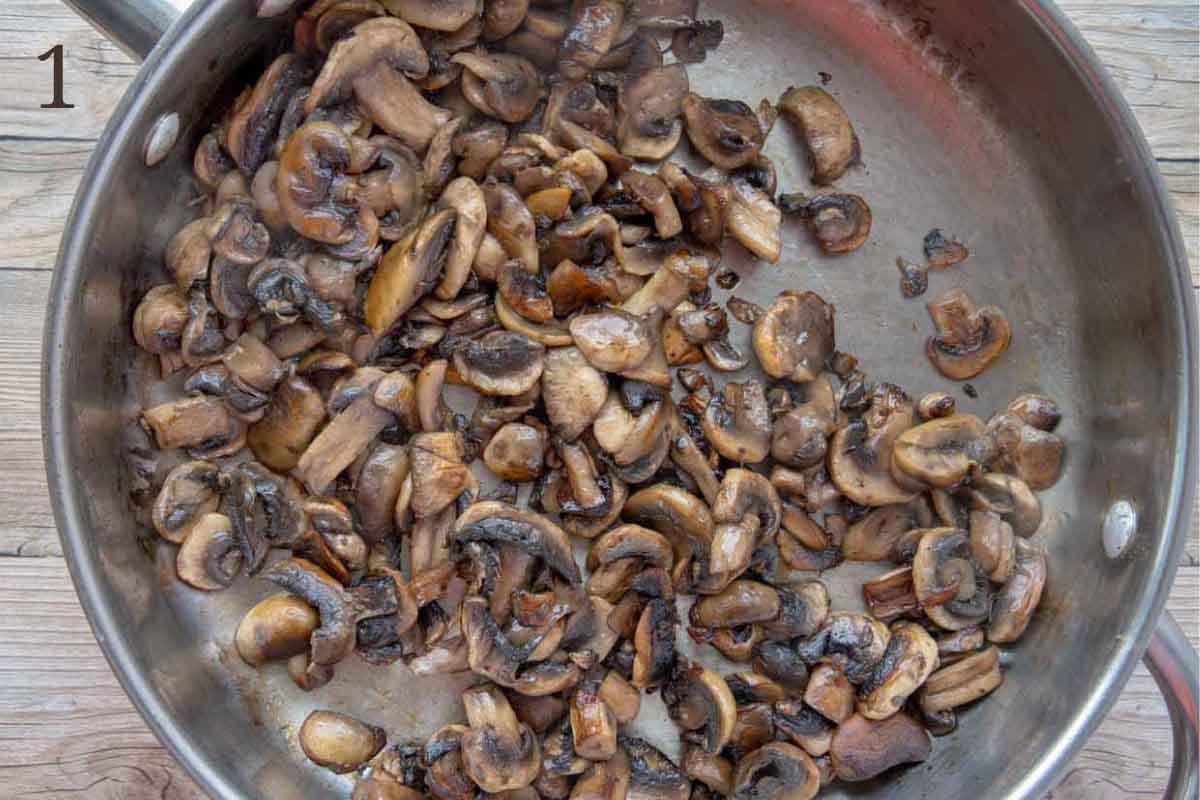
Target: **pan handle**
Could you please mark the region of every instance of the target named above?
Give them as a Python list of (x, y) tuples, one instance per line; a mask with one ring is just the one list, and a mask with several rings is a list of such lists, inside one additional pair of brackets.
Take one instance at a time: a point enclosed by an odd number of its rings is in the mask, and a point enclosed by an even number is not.
[(164, 33), (179, 17), (192, 0), (63, 0), (66, 4), (126, 53), (139, 62), (144, 60)]
[(1172, 727), (1174, 755), (1171, 774), (1164, 798), (1168, 800), (1195, 800), (1198, 795), (1197, 762), (1200, 743), (1198, 736), (1198, 711), (1197, 698), (1200, 675), (1197, 652), (1191, 645), (1183, 630), (1169, 612), (1164, 611), (1158, 623), (1145, 656), (1145, 663), (1158, 685), (1167, 705)]

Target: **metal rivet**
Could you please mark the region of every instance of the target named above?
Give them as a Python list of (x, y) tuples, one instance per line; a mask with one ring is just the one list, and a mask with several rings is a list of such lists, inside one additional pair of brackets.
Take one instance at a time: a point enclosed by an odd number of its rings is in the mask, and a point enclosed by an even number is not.
[(1103, 545), (1107, 556), (1111, 559), (1116, 559), (1122, 556), (1127, 550), (1137, 531), (1138, 525), (1138, 512), (1132, 503), (1126, 500), (1120, 500), (1113, 503), (1108, 509), (1103, 524)]
[(162, 115), (156, 120), (146, 137), (144, 152), (144, 159), (147, 167), (152, 167), (161, 162), (170, 152), (176, 143), (180, 132), (180, 116), (173, 111)]

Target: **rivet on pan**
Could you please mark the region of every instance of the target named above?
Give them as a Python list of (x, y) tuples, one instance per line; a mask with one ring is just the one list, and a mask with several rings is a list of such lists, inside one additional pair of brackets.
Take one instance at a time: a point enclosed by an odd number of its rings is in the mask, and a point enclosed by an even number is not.
[(162, 115), (156, 120), (146, 137), (144, 152), (144, 159), (147, 167), (152, 167), (161, 162), (171, 151), (177, 141), (180, 131), (180, 116), (173, 111)]
[(1137, 531), (1138, 525), (1138, 513), (1133, 504), (1126, 500), (1118, 500), (1109, 507), (1103, 523), (1102, 535), (1105, 552), (1110, 559), (1116, 559), (1122, 556), (1127, 550)]

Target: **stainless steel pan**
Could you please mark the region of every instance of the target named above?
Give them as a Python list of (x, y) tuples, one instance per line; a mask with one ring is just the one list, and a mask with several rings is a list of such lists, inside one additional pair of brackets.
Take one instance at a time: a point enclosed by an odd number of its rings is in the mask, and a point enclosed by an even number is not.
[[(1006, 682), (993, 698), (963, 716), (958, 734), (939, 741), (932, 761), (867, 789), (878, 798), (1039, 797), (1052, 786), (1116, 698), (1143, 653), (1169, 700), (1177, 745), (1169, 796), (1196, 797), (1196, 658), (1176, 625), (1160, 615), (1188, 532), (1197, 472), (1197, 325), (1184, 248), (1149, 150), (1130, 112), (1092, 53), (1052, 3), (1039, 0), (708, 0), (705, 12), (723, 17), (729, 34), (716, 59), (693, 71), (693, 82), (708, 94), (758, 100), (828, 72), (864, 143), (866, 167), (842, 183), (869, 198), (877, 217), (870, 245), (842, 260), (819, 258), (797, 230), (788, 230), (779, 268), (731, 259), (745, 280), (737, 293), (762, 303), (784, 287), (813, 288), (838, 306), (840, 346), (862, 357), (867, 374), (920, 391), (946, 387), (921, 356), (928, 323), (922, 303), (900, 299), (895, 257), (917, 257), (923, 232), (941, 226), (966, 240), (975, 254), (961, 269), (933, 276), (933, 293), (958, 285), (1006, 310), (1016, 330), (1014, 346), (977, 384), (979, 400), (958, 396), (964, 408), (985, 415), (1019, 391), (1041, 389), (1063, 403), (1069, 462), (1064, 479), (1043, 500), (1051, 515), (1040, 537), (1051, 551), (1051, 578), (1039, 617), (1011, 657)], [(134, 371), (129, 322), (136, 296), (161, 277), (162, 246), (184, 220), (192, 149), (203, 129), (210, 97), (279, 33), (281, 23), (254, 19), (251, 0), (198, 1), (179, 20), (167, 0), (67, 0), (146, 62), (96, 148), (65, 233), (47, 316), (43, 391), (45, 452), (57, 521), (83, 606), (114, 669), (151, 726), (203, 787), (218, 797), (324, 797), (337, 780), (308, 766), (294, 746), (295, 726), (313, 705), (340, 707), (387, 728), (395, 738), (420, 737), (460, 711), (454, 681), (412, 679), (404, 669), (339, 668), (339, 680), (314, 696), (302, 695), (280, 671), (250, 672), (229, 654), (235, 622), (266, 589), (253, 585), (202, 598), (171, 581), (136, 545), (117, 458), (119, 425), (137, 410), (151, 382)], [(161, 164), (147, 169), (143, 147), (157, 120), (173, 113), (182, 125), (178, 144)], [(784, 130), (769, 143), (785, 189), (804, 189), (803, 160)], [(1120, 557), (1107, 556), (1101, 540), (1106, 523), (1111, 544), (1131, 536)], [(853, 583), (834, 586), (849, 603)]]

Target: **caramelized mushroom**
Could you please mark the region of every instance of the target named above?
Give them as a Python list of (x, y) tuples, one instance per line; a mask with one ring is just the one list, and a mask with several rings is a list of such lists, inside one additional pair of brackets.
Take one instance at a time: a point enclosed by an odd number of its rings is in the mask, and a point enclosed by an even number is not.
[(751, 380), (744, 383), (727, 383), (720, 393), (715, 393), (704, 413), (702, 424), (705, 435), (716, 450), (728, 459), (741, 463), (757, 463), (763, 461), (770, 451), (771, 427), (764, 389), (758, 381)]
[(452, 57), (451, 62), (463, 65), (462, 90), (469, 103), (484, 114), (509, 123), (520, 123), (530, 118), (542, 96), (541, 81), (536, 69), (526, 58), (510, 53), (483, 54), (470, 52), (459, 52)]
[(771, 742), (750, 753), (739, 761), (733, 782), (734, 796), (741, 797), (769, 798), (773, 800), (809, 800), (817, 795), (821, 787), (819, 771), (808, 754), (794, 745), (784, 742)]
[(386, 735), (382, 729), (359, 721), (347, 715), (332, 711), (319, 710), (311, 712), (299, 729), (298, 740), (306, 756), (315, 763), (333, 772), (341, 774), (353, 771), (374, 757), (386, 743)]
[(981, 374), (1007, 349), (1011, 341), (1012, 331), (1007, 319), (1001, 310), (994, 306), (978, 308), (962, 289), (953, 289), (927, 305), (937, 333), (926, 340), (926, 354), (933, 365), (944, 376), (953, 380), (968, 380)]
[(839, 490), (856, 503), (874, 507), (908, 502), (914, 498), (915, 492), (902, 489), (893, 478), (890, 467), (895, 440), (911, 426), (914, 414), (911, 402), (901, 389), (891, 384), (880, 384), (875, 390), (871, 406), (866, 414), (837, 431), (830, 443), (828, 461), (830, 477)]
[(843, 254), (855, 251), (868, 239), (872, 225), (872, 214), (868, 205), (862, 197), (853, 194), (831, 193), (808, 198), (802, 195), (784, 195), (779, 199), (784, 212), (799, 213), (806, 222), (822, 251), (827, 254)]
[(791, 291), (782, 293), (755, 326), (753, 340), (755, 351), (765, 372), (773, 378), (785, 378), (801, 384), (816, 380), (835, 347), (834, 324), (834, 308), (813, 292), (797, 293)]
[(1026, 483), (1032, 490), (1039, 491), (1051, 488), (1058, 480), (1061, 473), (1065, 447), (1063, 441), (1055, 434), (1032, 425), (1012, 412), (994, 416), (987, 424), (987, 434), (995, 442), (996, 458), (991, 465), (993, 469), (1014, 475)]
[(860, 144), (851, 122), (839, 104), (827, 92), (816, 86), (790, 88), (779, 101), (780, 110), (797, 126), (809, 155), (813, 182), (819, 185), (829, 185), (839, 179), (850, 165), (860, 159)]
[(463, 702), (470, 727), (461, 737), (462, 762), (467, 774), (484, 791), (491, 793), (517, 790), (532, 784), (541, 766), (541, 752), (538, 740), (529, 727), (518, 721), (509, 702), (495, 686), (481, 686), (463, 692)]
[(688, 136), (694, 148), (712, 164), (724, 170), (732, 171), (749, 165), (759, 156), (765, 138), (757, 116), (749, 106), (739, 101), (718, 99), (707, 99), (693, 93), (688, 93), (681, 102)]
[(217, 591), (228, 587), (242, 570), (243, 558), (241, 549), (229, 518), (222, 514), (208, 513), (200, 517), (191, 528), (177, 555), (176, 565), (179, 578), (192, 587), (207, 591)]
[(469, 340), (454, 352), (454, 366), (463, 380), (484, 395), (510, 397), (521, 395), (529, 391), (537, 384), (543, 373), (546, 348), (524, 335), (507, 331), (494, 331), (477, 340)]
[(964, 480), (973, 465), (987, 463), (994, 452), (992, 438), (986, 435), (983, 423), (973, 414), (957, 414), (932, 420), (904, 432), (894, 442), (892, 457), (892, 469), (921, 484), (939, 488), (950, 488)]
[(773, 265), (778, 262), (782, 252), (782, 213), (768, 194), (741, 175), (735, 175), (730, 182), (732, 190), (727, 222), (727, 229), (730, 235), (756, 257)]
[(681, 63), (642, 72), (628, 77), (621, 88), (618, 100), (618, 120), (617, 137), (621, 152), (632, 158), (648, 161), (661, 161), (674, 152), (682, 137), (683, 125), (680, 119), (683, 112), (683, 98), (688, 94), (689, 84), (686, 68)]
[(952, 528), (940, 528), (927, 530), (921, 538), (913, 563), (913, 580), (917, 597), (930, 619), (945, 630), (959, 630), (984, 621), (989, 613), (992, 598), (989, 580), (973, 559), (967, 535), (963, 532)]
[(920, 706), (926, 713), (934, 713), (951, 709), (973, 702), (995, 690), (1003, 681), (999, 663), (999, 649), (992, 646), (937, 671), (926, 682), (919, 695)]
[(921, 762), (929, 757), (931, 750), (930, 738), (919, 722), (901, 712), (881, 721), (875, 721), (856, 715), (840, 725), (834, 735), (830, 751), (835, 774), (838, 779), (848, 782), (866, 781), (900, 765)]
[(1040, 602), (1047, 575), (1047, 561), (1045, 552), (1040, 546), (1023, 540), (1016, 540), (1016, 563), (1012, 576), (996, 594), (990, 613), (988, 627), (988, 640), (994, 643), (1009, 643), (1017, 641), (1024, 633)]

